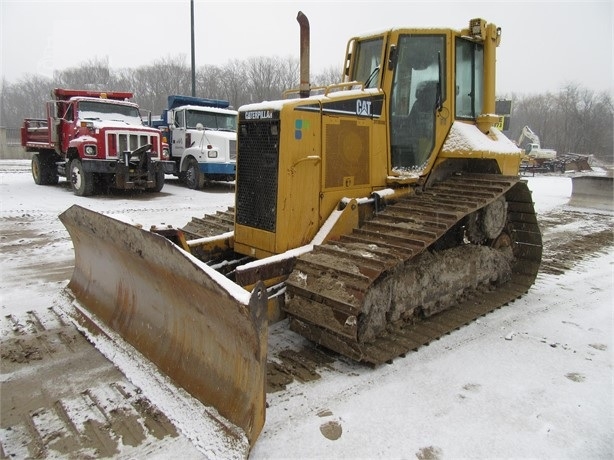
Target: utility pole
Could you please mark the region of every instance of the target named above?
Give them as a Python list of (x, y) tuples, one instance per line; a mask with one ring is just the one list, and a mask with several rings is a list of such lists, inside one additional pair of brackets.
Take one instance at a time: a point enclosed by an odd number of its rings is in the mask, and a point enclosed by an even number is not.
[(191, 94), (194, 98), (196, 96), (195, 83), (195, 54), (194, 31), (194, 0), (190, 0), (191, 8), (191, 81), (192, 85), (191, 90)]

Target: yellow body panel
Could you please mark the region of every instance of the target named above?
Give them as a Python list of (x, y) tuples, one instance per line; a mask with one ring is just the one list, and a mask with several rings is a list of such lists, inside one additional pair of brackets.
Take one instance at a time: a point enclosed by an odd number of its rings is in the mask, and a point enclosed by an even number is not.
[[(262, 258), (267, 257), (275, 253), (261, 248), (274, 248), (275, 244), (275, 233), (247, 226), (236, 224), (235, 227), (235, 236), (234, 251), (256, 258)], [(242, 243), (242, 241), (257, 242), (257, 244), (248, 244)]]
[(321, 121), (318, 111), (296, 111), (292, 104), (284, 107), (281, 114), (282, 120), (280, 143), (280, 148), (277, 199), (278, 206), (276, 227), (277, 237), (275, 247), (271, 248), (273, 253), (279, 253), (309, 243), (320, 227), (319, 210), (319, 196), (321, 188), (321, 162), (322, 158), (321, 143)]
[[(237, 223), (235, 251), (259, 258), (281, 253), (309, 243), (343, 198), (364, 198), (381, 189), (423, 185), (437, 167), (450, 160), (491, 160), (490, 172), (517, 175), (520, 159), (518, 148), (493, 131), (492, 125), (499, 120), (494, 112), (495, 49), (500, 39), (500, 30), (482, 20), (471, 21), (469, 29), (458, 31), (447, 29), (394, 29), (377, 34), (354, 38), (349, 41), (346, 58), (346, 82), (327, 88), (323, 94), (306, 98), (258, 104), (258, 112), (251, 112), (249, 105), (239, 109), (246, 121), (253, 119), (249, 113), (279, 113), (277, 188), (274, 215), (274, 231), (257, 230)], [(457, 56), (459, 42), (479, 45), (484, 57), (482, 67), (483, 93), (477, 100), (483, 111), (470, 118), (459, 113), (458, 107), (466, 97), (467, 87), (459, 91), (455, 63), (467, 56)], [(415, 81), (420, 77), (432, 86), (436, 83), (440, 95), (436, 109), (433, 94), (429, 108), (422, 116), (427, 116), (429, 128), (422, 131), (412, 128), (395, 128), (395, 123), (409, 122), (420, 99)], [(416, 45), (412, 51), (402, 44), (416, 37), (435, 37), (439, 47), (439, 81), (432, 59), (430, 64), (407, 71), (407, 65), (414, 65), (422, 48)], [(362, 80), (355, 82), (357, 69), (371, 70), (369, 62), (360, 62), (360, 48), (376, 42), (372, 56), (378, 63), (375, 83), (369, 86)], [(405, 129), (414, 139), (395, 155), (394, 146), (405, 133), (394, 129)], [(411, 168), (396, 167), (409, 155), (416, 157)], [(473, 131), (452, 129), (460, 123), (473, 126)], [(236, 181), (241, 184), (241, 170)], [(242, 153), (239, 141), (239, 162)], [(457, 141), (451, 146), (450, 137)], [(398, 61), (398, 70), (393, 70)]]

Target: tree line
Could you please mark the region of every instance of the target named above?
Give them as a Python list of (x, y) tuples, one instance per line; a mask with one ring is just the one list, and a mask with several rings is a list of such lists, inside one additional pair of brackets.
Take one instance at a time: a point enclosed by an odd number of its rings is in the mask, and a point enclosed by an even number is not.
[[(191, 68), (185, 64), (185, 56), (160, 58), (147, 66), (111, 70), (106, 60), (92, 60), (76, 67), (54, 72), (53, 78), (30, 74), (13, 84), (3, 80), (0, 98), (0, 127), (20, 127), (24, 118), (45, 117), (45, 102), (50, 100), (52, 89), (57, 88), (127, 91), (134, 93), (133, 101), (139, 104), (142, 110), (150, 111), (154, 115), (160, 115), (167, 105), (167, 97), (172, 94), (191, 95), (192, 89)], [(280, 99), (282, 92), (290, 88), (298, 87), (299, 77), (299, 60), (293, 57), (256, 57), (245, 60), (232, 60), (222, 66), (207, 65), (195, 69), (195, 96), (229, 101), (231, 105), (236, 108), (249, 103)], [(312, 85), (323, 85), (340, 81), (342, 70), (330, 68), (312, 77)]]
[(582, 87), (575, 83), (569, 83), (558, 92), (523, 96), (512, 95), (512, 113), (510, 117), (510, 129), (506, 134), (513, 140), (518, 140), (524, 125), (528, 127), (539, 136), (541, 147), (554, 149), (560, 154), (574, 153), (594, 156), (609, 165), (614, 164), (614, 108), (611, 95), (607, 92), (597, 92)]
[[(190, 95), (192, 90), (191, 70), (184, 55), (162, 58), (142, 67), (111, 70), (107, 61), (97, 59), (54, 73), (53, 77), (29, 75), (12, 84), (3, 79), (0, 97), (0, 127), (19, 128), (25, 118), (45, 117), (45, 102), (50, 99), (52, 89), (59, 87), (78, 89), (100, 89), (132, 92), (140, 108), (159, 116), (167, 104), (167, 96), (173, 94)], [(610, 93), (592, 91), (576, 83), (571, 83), (558, 91), (541, 94), (515, 94), (499, 97), (512, 100), (509, 130), (505, 133), (513, 140), (519, 139), (522, 128), (526, 125), (540, 137), (542, 147), (555, 149), (560, 153), (592, 154), (611, 165), (614, 161), (614, 108)], [(208, 65), (195, 68), (195, 82), (196, 96), (229, 101), (234, 108), (249, 103), (280, 99), (285, 90), (298, 87), (300, 68), (296, 57), (254, 57), (246, 60), (232, 60), (221, 66)], [(311, 76), (312, 87), (341, 82), (341, 64), (338, 68), (331, 67)]]

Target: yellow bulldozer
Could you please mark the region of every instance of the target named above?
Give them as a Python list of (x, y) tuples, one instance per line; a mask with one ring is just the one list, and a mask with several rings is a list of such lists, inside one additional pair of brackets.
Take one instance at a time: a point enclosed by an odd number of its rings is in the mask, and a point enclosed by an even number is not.
[(237, 172), (234, 207), (214, 215), (195, 217), (182, 227), (144, 230), (74, 205), (59, 216), (74, 242), (75, 268), (69, 287), (80, 304), (113, 329), (187, 391), (243, 430), (252, 445), (264, 426), (268, 324), (286, 318), (291, 329), (322, 346), (351, 359), (373, 365), (391, 361), (523, 295), (534, 282), (541, 261), (542, 243), (530, 191), (518, 175), (522, 152), (495, 127), (495, 55), (501, 39), (501, 28), (476, 18), (463, 30), (397, 28), (348, 40), (341, 82), (313, 93), (309, 80), (309, 21), (299, 12), (301, 52), (300, 87), (281, 100), (247, 105), (239, 108)]

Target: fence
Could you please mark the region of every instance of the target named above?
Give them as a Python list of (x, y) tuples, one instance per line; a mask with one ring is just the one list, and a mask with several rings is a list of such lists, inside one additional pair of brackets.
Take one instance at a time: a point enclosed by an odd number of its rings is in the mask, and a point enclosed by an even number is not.
[(21, 145), (20, 128), (12, 128), (0, 127), (0, 159), (29, 159), (32, 155), (24, 149)]

